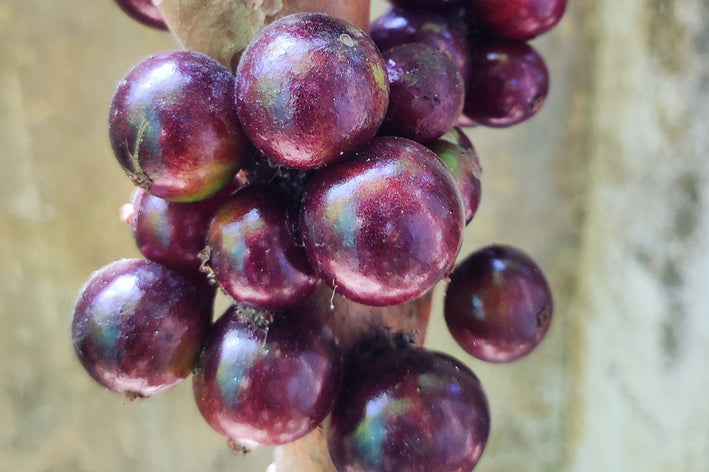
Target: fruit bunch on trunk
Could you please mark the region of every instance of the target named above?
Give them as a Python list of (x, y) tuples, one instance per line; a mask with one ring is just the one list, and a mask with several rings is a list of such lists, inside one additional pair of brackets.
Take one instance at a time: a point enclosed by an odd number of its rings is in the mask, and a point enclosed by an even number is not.
[[(237, 449), (301, 443), (312, 449), (305, 465), (279, 457), (273, 470), (400, 471), (452, 472), (473, 470), (483, 452), (491, 428), (487, 399), (477, 376), (457, 359), (423, 347), (432, 291), (439, 282), (447, 283), (444, 311), (449, 330), (467, 353), (488, 362), (509, 362), (528, 354), (542, 341), (553, 316), (552, 294), (542, 272), (531, 257), (518, 248), (494, 243), (461, 259), (463, 235), (481, 203), (481, 163), (463, 128), (474, 126), (509, 127), (537, 114), (548, 92), (548, 73), (541, 55), (526, 41), (551, 29), (563, 16), (566, 0), (392, 0), (391, 9), (368, 25), (369, 2), (202, 2), (190, 0), (116, 0), (123, 10), (146, 25), (172, 31), (187, 49), (155, 53), (132, 68), (117, 85), (110, 108), (108, 134), (117, 161), (137, 188), (123, 215), (144, 258), (118, 260), (96, 271), (82, 288), (74, 312), (72, 338), (80, 362), (99, 384), (133, 398), (159, 394), (192, 374), (196, 404), (207, 422)], [(231, 298), (232, 306), (215, 320), (212, 312), (217, 289)]]

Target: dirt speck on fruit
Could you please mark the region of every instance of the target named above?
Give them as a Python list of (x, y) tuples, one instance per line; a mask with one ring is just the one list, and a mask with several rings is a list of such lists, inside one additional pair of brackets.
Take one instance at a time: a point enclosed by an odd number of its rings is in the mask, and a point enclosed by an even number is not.
[(352, 47), (354, 46), (354, 42), (353, 38), (349, 35), (345, 33), (344, 33), (339, 36), (339, 41), (345, 45), (345, 46)]
[(128, 401), (131, 402), (147, 399), (148, 397), (139, 393), (135, 392), (125, 392), (125, 396)]
[(246, 447), (233, 441), (234, 440), (229, 439), (228, 441), (227, 439), (227, 446), (235, 453), (239, 455), (246, 455), (250, 453), (252, 451)]

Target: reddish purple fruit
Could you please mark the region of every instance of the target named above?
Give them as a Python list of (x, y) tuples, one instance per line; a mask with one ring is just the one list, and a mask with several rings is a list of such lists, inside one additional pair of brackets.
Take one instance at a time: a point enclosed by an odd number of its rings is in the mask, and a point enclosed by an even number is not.
[(380, 49), (384, 51), (396, 46), (413, 42), (420, 42), (438, 49), (446, 54), (456, 65), (466, 84), (470, 70), (470, 62), (471, 50), (464, 31), (459, 28), (455, 19), (432, 11), (424, 11), (399, 8), (392, 8), (386, 13), (373, 21), (370, 28), (371, 37)]
[(282, 166), (299, 169), (313, 169), (322, 167), (366, 144), (376, 133), (384, 118), (388, 104), (389, 93), (385, 67), (379, 50), (366, 34), (350, 23), (325, 14), (313, 13), (300, 13), (285, 17), (272, 23), (261, 31), (244, 51), (237, 70), (237, 99), (238, 115), (249, 137), (263, 154)]
[(566, 8), (567, 0), (468, 0), (468, 6), (471, 16), (493, 36), (504, 39), (519, 40), (529, 40), (551, 29), (561, 20)]
[(209, 265), (221, 287), (235, 299), (249, 305), (266, 309), (283, 309), (300, 303), (312, 293), (318, 280), (309, 264), (299, 236), (294, 227), (297, 223), (297, 214), (293, 204), (288, 202), (288, 196), (274, 186), (254, 185), (241, 190), (219, 208), (210, 225), (206, 242), (210, 250)]
[(309, 182), (304, 195), (301, 213), (301, 227), (308, 256), (315, 270), (325, 282), (347, 298), (366, 305), (381, 306), (397, 304), (416, 297), (431, 287), (451, 270), (462, 241), (463, 219), (463, 205), (453, 177), (440, 159), (425, 146), (404, 138), (384, 137), (375, 139), (365, 149), (348, 159), (317, 172)]
[(540, 54), (531, 46), (522, 42), (499, 41), (480, 44), (473, 55), (472, 73), (466, 87), (464, 114), (478, 124), (493, 127), (508, 127), (524, 121), (535, 115), (541, 108), (548, 94), (549, 77), (545, 62)]
[(134, 240), (140, 252), (147, 258), (176, 269), (185, 269), (198, 270), (201, 264), (199, 254), (204, 247), (208, 226), (218, 206), (226, 197), (219, 198), (215, 197), (196, 202), (172, 202), (155, 196), (138, 187), (134, 192), (131, 204), (133, 209), (128, 219)]
[(109, 131), (112, 147), (120, 164), (136, 184), (158, 197), (176, 201), (192, 201), (201, 200), (213, 195), (228, 183), (239, 169), (244, 156), (250, 152), (248, 141), (240, 128), (234, 104), (234, 77), (231, 72), (215, 60), (203, 54), (187, 51), (168, 51), (151, 56), (134, 67), (119, 83), (114, 95), (109, 114)]
[(81, 290), (74, 310), (72, 333), (75, 350), (83, 366), (94, 379), (106, 388), (133, 396), (148, 397), (169, 389), (189, 375), (211, 319), (214, 291), (202, 282), (152, 261), (133, 259), (124, 259), (112, 263), (93, 273)]
[(464, 88), (463, 79), (456, 66), (447, 55), (437, 49), (422, 43), (408, 43), (388, 49), (384, 54), (390, 86), (390, 104), (380, 133), (408, 138), (420, 142), (425, 142), (438, 138), (449, 130), (456, 122), (462, 111), (464, 102)]
[(446, 165), (454, 177), (461, 194), (465, 211), (465, 221), (466, 225), (472, 220), (478, 208), (481, 198), (481, 165), (477, 154), (472, 144), (465, 134), (458, 128), (453, 128), (437, 140), (427, 143), (427, 147), (437, 154)]
[(128, 15), (135, 20), (145, 25), (162, 30), (167, 30), (168, 28), (165, 22), (161, 11), (154, 5), (153, 0), (115, 0), (116, 4)]
[(446, 291), (444, 306), (445, 318), (451, 334), (466, 352), (482, 360), (490, 362), (509, 362), (527, 355), (542, 341), (550, 325), (553, 311), (553, 301), (549, 286), (541, 270), (528, 255), (512, 246), (493, 245), (477, 251), (469, 256), (455, 270)]
[(341, 392), (333, 408), (327, 442), (332, 461), (338, 471), (377, 472), (468, 472), (475, 466), (483, 452), (489, 435), (490, 423), (488, 403), (480, 382), (473, 372), (460, 362), (446, 355), (419, 348), (409, 347), (382, 353), (362, 365), (353, 366), (348, 362)]
[(342, 356), (337, 342), (330, 328), (314, 320), (309, 313), (294, 310), (281, 314), (273, 314), (273, 321), (265, 327), (258, 323), (269, 318), (270, 314), (253, 309), (242, 319), (243, 308), (232, 307), (213, 326), (202, 351), (194, 375), (194, 395), (200, 411), (212, 428), (236, 443), (245, 446), (276, 445), (291, 442), (313, 430), (328, 414), (340, 386), (342, 371)]

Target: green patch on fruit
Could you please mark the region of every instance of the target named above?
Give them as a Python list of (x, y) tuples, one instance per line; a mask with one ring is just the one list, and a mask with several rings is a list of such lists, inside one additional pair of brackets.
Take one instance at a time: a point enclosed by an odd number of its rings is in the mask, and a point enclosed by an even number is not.
[(384, 90), (388, 90), (389, 84), (388, 76), (385, 68), (376, 63), (372, 65), (372, 70), (376, 83), (380, 88)]

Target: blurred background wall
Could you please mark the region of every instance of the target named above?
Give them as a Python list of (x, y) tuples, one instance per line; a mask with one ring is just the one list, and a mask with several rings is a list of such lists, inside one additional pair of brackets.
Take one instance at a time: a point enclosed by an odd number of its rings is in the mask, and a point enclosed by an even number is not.
[[(709, 4), (704, 0), (571, 0), (565, 19), (554, 31), (533, 43), (547, 59), (552, 81), (550, 97), (539, 115), (527, 123), (507, 130), (474, 129), (469, 132), (483, 163), (483, 200), (478, 216), (468, 228), (462, 256), (492, 241), (517, 245), (532, 255), (546, 271), (556, 297), (555, 319), (547, 339), (530, 357), (510, 365), (484, 365), (461, 352), (442, 324), (440, 287), (436, 295), (428, 345), (463, 358), (479, 375), (489, 394), (494, 431), (477, 471), (583, 471), (706, 472), (709, 468), (709, 221)], [(118, 219), (118, 209), (130, 196), (132, 186), (112, 157), (106, 130), (107, 110), (115, 84), (131, 66), (150, 53), (177, 47), (171, 36), (134, 23), (110, 1), (4, 0), (0, 5), (0, 471), (190, 471), (263, 470), (269, 462), (269, 450), (245, 458), (234, 455), (200, 417), (192, 401), (190, 381), (149, 401), (131, 403), (93, 383), (77, 362), (70, 339), (71, 314), (77, 291), (92, 271), (118, 258), (138, 256), (127, 228)], [(384, 12), (384, 2), (374, 1), (374, 15)]]

